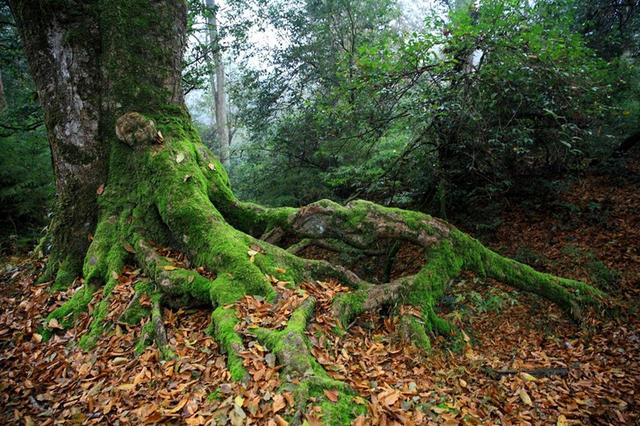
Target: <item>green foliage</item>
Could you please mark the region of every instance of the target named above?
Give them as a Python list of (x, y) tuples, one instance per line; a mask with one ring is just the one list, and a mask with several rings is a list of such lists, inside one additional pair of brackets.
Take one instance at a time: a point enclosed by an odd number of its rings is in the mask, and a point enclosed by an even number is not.
[(608, 291), (615, 291), (621, 277), (620, 271), (609, 267), (599, 259), (596, 256), (591, 250), (585, 250), (573, 244), (569, 244), (562, 248), (562, 253), (572, 257), (583, 264), (590, 277), (591, 281), (597, 286)]
[(512, 306), (518, 303), (518, 300), (512, 295), (498, 289), (493, 289), (484, 297), (479, 293), (475, 291), (470, 292), (464, 296), (464, 300), (474, 307), (476, 311), (481, 313), (490, 312), (499, 312), (507, 306), (511, 305)]
[(525, 189), (534, 178), (580, 169), (588, 156), (607, 157), (624, 134), (636, 126), (639, 96), (633, 96), (638, 68), (630, 58), (607, 62), (599, 56), (582, 30), (584, 6), (580, 1), (553, 1), (487, 0), (448, 11), (432, 10), (420, 31), (409, 32), (392, 25), (400, 10), (394, 2), (345, 0), (319, 4), (304, 0), (291, 7), (275, 6), (267, 12), (267, 23), (288, 35), (290, 41), (268, 50), (269, 65), (263, 71), (245, 64), (243, 78), (236, 83), (231, 95), (239, 107), (239, 119), (249, 132), (251, 143), (246, 144), (231, 177), (242, 195), (269, 204), (303, 204), (322, 197), (343, 200), (356, 196), (433, 211), (445, 217), (448, 203), (460, 206), (493, 204), (496, 198)]
[(0, 7), (0, 71), (0, 85), (3, 89), (0, 93), (0, 169), (0, 252), (29, 248), (46, 222), (54, 190), (50, 155), (43, 123), (42, 113), (37, 101), (37, 97), (19, 42), (13, 20), (6, 4), (2, 3)]

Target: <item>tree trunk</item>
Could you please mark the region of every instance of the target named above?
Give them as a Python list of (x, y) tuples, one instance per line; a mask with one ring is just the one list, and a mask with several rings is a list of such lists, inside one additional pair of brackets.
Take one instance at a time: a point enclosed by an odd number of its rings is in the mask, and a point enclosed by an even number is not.
[(67, 2), (11, 0), (10, 5), (17, 21), (30, 67), (45, 114), (45, 119), (52, 155), (57, 195), (56, 214), (50, 229), (51, 255), (46, 279), (56, 277), (56, 282), (65, 285), (81, 272), (82, 261), (95, 228), (98, 215), (97, 201), (101, 186), (106, 183), (108, 159), (114, 137), (114, 118), (127, 111), (149, 112), (163, 108), (168, 104), (182, 105), (182, 93), (180, 87), (180, 68), (185, 26), (185, 6), (179, 2), (173, 4), (168, 2), (114, 1)]
[(1, 112), (5, 109), (7, 105), (4, 90), (4, 86), (1, 71), (0, 73), (0, 112)]
[[(68, 301), (48, 315), (46, 325), (54, 319), (63, 327), (71, 327), (77, 316), (91, 308), (91, 329), (80, 338), (80, 346), (89, 349), (119, 321), (135, 321), (148, 316), (137, 351), (154, 340), (163, 358), (173, 357), (161, 315), (163, 306), (208, 306), (212, 311), (210, 332), (226, 352), (229, 372), (236, 381), (248, 377), (241, 357), (246, 343), (235, 327), (239, 322), (234, 305), (247, 295), (258, 295), (273, 302), (283, 290), (272, 282), (285, 283), (303, 297), (283, 330), (256, 329), (255, 336), (275, 354), (283, 367), (283, 379), (295, 388), (298, 423), (310, 397), (327, 409), (325, 422), (344, 424), (357, 412), (350, 388), (331, 378), (312, 355), (304, 332), (317, 304), (301, 284), (333, 278), (353, 289), (334, 298), (333, 313), (343, 328), (359, 314), (385, 306), (400, 314), (406, 338), (428, 351), (431, 332), (460, 337), (455, 327), (438, 317), (435, 308), (448, 282), (465, 268), (553, 300), (575, 318), (579, 318), (582, 305), (597, 304), (603, 293), (582, 283), (545, 274), (501, 256), (445, 222), (422, 213), (384, 207), (364, 201), (354, 201), (343, 207), (326, 199), (302, 208), (267, 208), (239, 201), (233, 194), (224, 167), (201, 142), (184, 106), (180, 86), (180, 64), (186, 17), (184, 3), (167, 0), (107, 0), (82, 3), (12, 0), (11, 4), (21, 30), (29, 60), (45, 110), (60, 200), (52, 256), (61, 272), (60, 258), (83, 259), (83, 284)], [(308, 245), (327, 247), (345, 257), (361, 254), (372, 256), (394, 252), (387, 247), (398, 242), (414, 244), (424, 253), (424, 265), (418, 272), (387, 283), (356, 275), (349, 264), (342, 265), (299, 257), (295, 254)], [(136, 294), (125, 313), (116, 321), (109, 316), (112, 293), (125, 264), (137, 264), (150, 282), (136, 287)], [(162, 255), (162, 246), (182, 251), (188, 260), (181, 263)], [(341, 390), (341, 404), (330, 403), (323, 391), (328, 388)], [(152, 302), (151, 310), (138, 303), (144, 293)], [(411, 316), (396, 308), (410, 305)], [(45, 340), (56, 330), (43, 329)], [(87, 249), (88, 233), (94, 233)]]
[(230, 165), (230, 142), (229, 131), (227, 123), (227, 110), (225, 90), (225, 74), (220, 45), (218, 40), (217, 21), (217, 7), (214, 0), (206, 0), (206, 5), (210, 14), (207, 18), (209, 42), (213, 49), (213, 68), (210, 74), (210, 81), (211, 91), (214, 97), (214, 114), (216, 129), (216, 134), (218, 139), (220, 160), (225, 168), (229, 169)]

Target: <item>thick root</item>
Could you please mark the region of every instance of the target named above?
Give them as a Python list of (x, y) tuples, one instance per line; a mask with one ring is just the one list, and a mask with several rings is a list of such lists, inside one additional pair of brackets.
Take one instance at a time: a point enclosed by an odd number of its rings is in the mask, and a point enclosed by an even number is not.
[(164, 324), (162, 317), (162, 314), (160, 302), (160, 295), (158, 294), (153, 296), (152, 318), (151, 318), (155, 340), (161, 359), (167, 360), (176, 358), (175, 353), (170, 349)]
[(234, 309), (222, 307), (218, 307), (213, 312), (211, 318), (211, 324), (209, 332), (220, 344), (227, 356), (227, 365), (232, 378), (235, 380), (248, 380), (249, 375), (243, 365), (243, 360), (240, 355), (244, 348), (242, 338), (236, 330), (238, 320)]
[[(292, 424), (297, 425), (302, 423), (306, 407), (310, 398), (314, 397), (320, 400), (326, 424), (341, 424), (363, 412), (363, 407), (353, 403), (353, 391), (342, 382), (332, 379), (317, 361), (310, 352), (305, 334), (305, 330), (315, 308), (316, 300), (312, 297), (307, 297), (292, 314), (284, 330), (277, 331), (260, 328), (253, 330), (258, 339), (264, 343), (276, 356), (279, 362), (283, 367), (283, 375), (289, 383), (289, 387), (293, 387), (296, 409)], [(323, 390), (338, 391), (338, 404), (328, 400)]]

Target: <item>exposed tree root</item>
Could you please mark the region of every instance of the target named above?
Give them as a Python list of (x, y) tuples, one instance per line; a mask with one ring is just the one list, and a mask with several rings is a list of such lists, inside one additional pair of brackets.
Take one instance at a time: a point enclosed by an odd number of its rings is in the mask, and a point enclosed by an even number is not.
[[(102, 288), (102, 298), (93, 310), (91, 330), (79, 343), (89, 349), (110, 325), (107, 317), (111, 294), (125, 262), (136, 262), (151, 281), (140, 288), (122, 318), (136, 322), (148, 316), (138, 350), (153, 339), (164, 358), (172, 357), (162, 319), (162, 307), (206, 306), (212, 309), (210, 332), (226, 352), (231, 376), (238, 381), (249, 378), (240, 355), (244, 349), (243, 339), (236, 329), (238, 321), (234, 305), (245, 295), (256, 295), (272, 301), (277, 297), (270, 276), (297, 288), (304, 282), (333, 278), (352, 288), (352, 292), (336, 296), (333, 306), (334, 314), (345, 328), (363, 312), (388, 307), (401, 315), (400, 329), (403, 336), (425, 350), (430, 350), (430, 334), (451, 335), (457, 333), (453, 326), (436, 315), (435, 306), (450, 281), (466, 269), (539, 295), (556, 303), (575, 319), (580, 319), (582, 306), (599, 303), (603, 293), (583, 283), (538, 272), (527, 266), (499, 255), (449, 224), (425, 214), (386, 207), (363, 201), (355, 201), (344, 206), (324, 200), (299, 209), (287, 208), (272, 209), (238, 201), (231, 190), (226, 173), (218, 161), (200, 142), (187, 117), (179, 111), (153, 117), (164, 138), (164, 144), (133, 146), (114, 142), (109, 178), (100, 202), (100, 219), (92, 242), (84, 260), (84, 285), (68, 302), (50, 314), (47, 320), (56, 319), (65, 327), (70, 326), (75, 315), (87, 309), (96, 290)], [(255, 334), (276, 356), (283, 366), (282, 375), (294, 390), (298, 412), (294, 421), (300, 422), (309, 397), (321, 398), (326, 418), (336, 418), (343, 422), (357, 414), (361, 408), (352, 402), (350, 390), (329, 376), (310, 353), (304, 331), (314, 311), (315, 299), (309, 297), (293, 312), (284, 330), (255, 329)], [(416, 273), (384, 283), (376, 283), (369, 277), (360, 277), (345, 266), (296, 256), (305, 247), (313, 245), (348, 256), (356, 254), (381, 257), (388, 277), (400, 241), (420, 247), (424, 254), (424, 266)], [(157, 252), (155, 246), (167, 246), (179, 248), (189, 259), (179, 264)], [(322, 392), (329, 389), (339, 391), (339, 402), (330, 404)], [(140, 307), (141, 294), (151, 298), (151, 309)]]
[[(323, 400), (325, 419), (334, 419), (327, 424), (339, 424), (336, 422), (347, 420), (351, 417), (355, 417), (363, 409), (352, 402), (350, 396), (354, 393), (345, 384), (330, 377), (309, 351), (305, 330), (315, 308), (316, 300), (312, 297), (307, 297), (292, 314), (285, 328), (279, 331), (260, 328), (254, 330), (255, 335), (275, 354), (278, 360), (283, 367), (283, 374), (289, 384), (294, 384), (294, 392), (296, 403), (296, 413), (293, 418), (292, 424), (301, 424), (308, 401), (312, 396), (319, 397)], [(343, 400), (339, 411), (332, 404), (321, 392), (325, 390), (341, 390)]]

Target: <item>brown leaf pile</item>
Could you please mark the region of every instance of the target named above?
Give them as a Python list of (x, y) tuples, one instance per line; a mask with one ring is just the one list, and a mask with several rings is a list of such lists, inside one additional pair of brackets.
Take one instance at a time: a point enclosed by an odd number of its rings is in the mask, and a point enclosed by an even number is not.
[[(571, 218), (572, 228), (566, 225), (567, 217), (545, 211), (514, 209), (508, 213), (494, 246), (506, 255), (515, 255), (522, 246), (544, 255), (543, 270), (589, 281), (587, 266), (563, 249), (569, 244), (591, 251), (608, 266), (622, 272), (618, 286), (610, 291), (617, 312), (599, 315), (580, 329), (554, 306), (536, 297), (467, 274), (451, 286), (441, 314), (467, 331), (457, 347), (443, 337), (433, 337), (433, 353), (427, 356), (398, 338), (396, 318), (373, 312), (362, 316), (343, 335), (337, 331), (330, 307), (333, 296), (349, 289), (335, 282), (303, 284), (303, 293), (275, 279), (270, 279), (280, 296), (273, 305), (257, 297), (247, 297), (235, 304), (239, 319), (238, 332), (243, 336), (246, 349), (241, 355), (251, 378), (245, 383), (232, 382), (226, 367), (226, 357), (206, 331), (210, 318), (208, 310), (163, 310), (170, 345), (180, 358), (161, 362), (153, 345), (137, 358), (132, 351), (144, 325), (129, 326), (116, 321), (130, 299), (141, 272), (129, 268), (119, 275), (109, 311), (114, 327), (91, 352), (79, 351), (76, 341), (89, 328), (89, 313), (81, 317), (73, 330), (59, 331), (48, 343), (41, 343), (38, 330), (46, 314), (69, 298), (81, 283), (63, 293), (49, 294), (47, 285), (34, 285), (32, 263), (9, 259), (12, 266), (0, 272), (0, 423), (33, 425), (70, 424), (233, 424), (283, 425), (294, 410), (293, 393), (283, 390), (275, 357), (251, 334), (254, 327), (281, 329), (297, 306), (310, 294), (318, 300), (316, 315), (307, 329), (311, 352), (333, 378), (346, 382), (358, 395), (356, 401), (368, 406), (368, 412), (354, 421), (354, 425), (499, 424), (637, 424), (640, 420), (640, 296), (640, 193), (635, 186), (624, 182), (614, 185), (601, 176), (587, 176), (566, 194), (566, 201), (588, 211), (590, 205), (606, 206), (606, 221), (583, 213)], [(499, 294), (503, 303), (493, 310), (474, 303), (470, 295), (486, 301)], [(560, 368), (567, 374), (536, 378), (530, 372), (540, 368)], [(177, 267), (188, 267), (188, 260), (179, 253), (164, 250)], [(322, 420), (312, 400), (307, 419), (312, 426)], [(402, 255), (403, 263), (421, 256), (409, 251)], [(337, 401), (335, 390), (324, 392), (328, 401)], [(488, 372), (506, 372), (497, 378)], [(101, 299), (97, 293), (90, 309)]]

